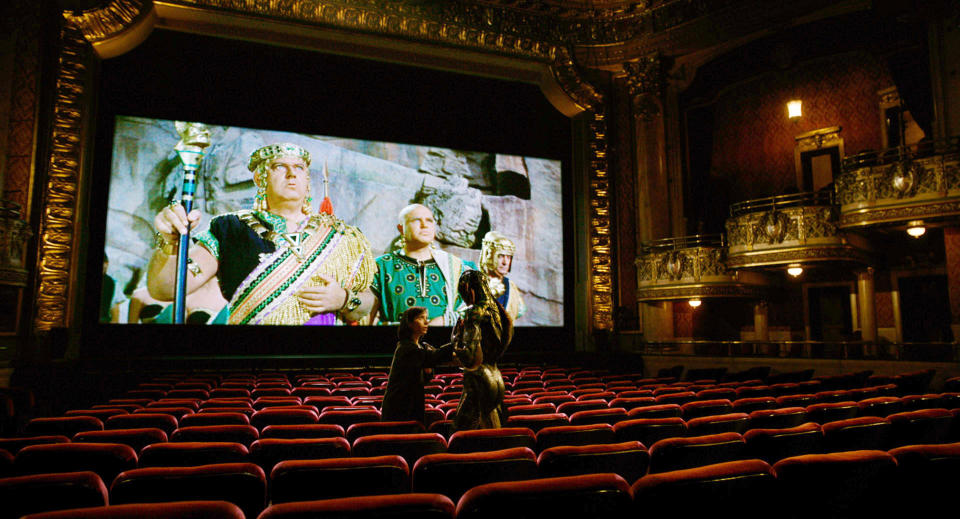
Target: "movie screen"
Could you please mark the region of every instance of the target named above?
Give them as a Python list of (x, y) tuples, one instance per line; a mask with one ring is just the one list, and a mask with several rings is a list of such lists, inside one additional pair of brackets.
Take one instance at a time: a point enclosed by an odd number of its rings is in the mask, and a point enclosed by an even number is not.
[(411, 306), (426, 306), (432, 325), (451, 326), (467, 304), (456, 294), (459, 272), (474, 268), (487, 274), (491, 295), (497, 298), (519, 326), (564, 326), (563, 228), (560, 160), (235, 127), (117, 115), (114, 130), (107, 213), (101, 323), (172, 323), (176, 241), (170, 233), (157, 235), (156, 216), (168, 222), (171, 202), (181, 199), (185, 167), (176, 149), (180, 141), (198, 143), (204, 154), (197, 168), (194, 206), (201, 218), (191, 231), (191, 260), (186, 269), (185, 323), (201, 325), (235, 324), (316, 325), (395, 325), (401, 311)]

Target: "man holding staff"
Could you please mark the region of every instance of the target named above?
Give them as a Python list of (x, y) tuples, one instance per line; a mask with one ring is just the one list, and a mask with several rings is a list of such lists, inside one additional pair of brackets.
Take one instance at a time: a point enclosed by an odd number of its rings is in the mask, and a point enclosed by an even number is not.
[[(189, 252), (187, 294), (195, 290), (216, 275), (223, 297), (229, 301), (225, 311), (213, 321), (234, 324), (332, 324), (357, 321), (370, 311), (375, 299), (369, 288), (377, 268), (368, 241), (359, 230), (330, 214), (313, 212), (310, 203), (310, 152), (295, 144), (281, 143), (264, 146), (251, 153), (248, 168), (253, 174), (257, 192), (253, 209), (222, 214), (213, 218), (208, 229), (198, 234)], [(155, 216), (156, 248), (148, 267), (148, 288), (152, 297), (162, 300), (173, 300), (179, 235), (201, 220), (199, 209), (187, 214), (179, 203), (172, 203)]]

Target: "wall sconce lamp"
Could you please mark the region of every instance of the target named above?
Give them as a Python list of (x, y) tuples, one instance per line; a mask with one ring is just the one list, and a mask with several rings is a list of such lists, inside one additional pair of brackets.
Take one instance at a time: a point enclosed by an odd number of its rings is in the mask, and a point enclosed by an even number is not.
[(923, 220), (916, 220), (908, 222), (908, 226), (906, 230), (907, 234), (914, 238), (919, 238), (925, 234), (926, 230)]
[(788, 101), (787, 105), (788, 117), (791, 120), (799, 119), (802, 115), (802, 101), (798, 99), (794, 100)]
[(690, 299), (689, 301), (688, 299), (688, 303), (692, 308), (696, 308), (700, 306), (701, 306), (702, 302), (700, 299)]
[(787, 273), (794, 278), (799, 277), (803, 273), (803, 269), (800, 264), (790, 264), (787, 269)]

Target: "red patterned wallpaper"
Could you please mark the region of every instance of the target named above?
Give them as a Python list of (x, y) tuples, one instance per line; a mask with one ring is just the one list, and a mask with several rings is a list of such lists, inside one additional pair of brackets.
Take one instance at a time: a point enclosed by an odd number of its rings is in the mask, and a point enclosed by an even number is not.
[(895, 326), (893, 306), (892, 296), (890, 292), (879, 292), (875, 292), (875, 299), (876, 321), (878, 327), (891, 328)]
[(689, 338), (693, 337), (693, 318), (695, 310), (684, 301), (673, 303), (674, 335), (675, 338)]
[[(845, 154), (851, 155), (867, 149), (878, 149), (881, 145), (881, 130), (877, 91), (894, 84), (885, 66), (869, 54), (858, 52), (834, 56), (803, 63), (785, 71), (765, 74), (729, 88), (719, 95), (716, 105), (714, 137), (711, 164), (712, 174), (727, 177), (732, 187), (732, 202), (775, 195), (796, 186), (796, 171), (794, 159), (795, 136), (811, 130), (840, 125)], [(802, 100), (803, 116), (797, 121), (787, 120), (786, 102), (794, 97)]]
[(948, 290), (950, 303), (951, 321), (954, 325), (960, 323), (960, 228), (953, 227), (944, 229), (944, 237), (945, 259), (948, 281)]

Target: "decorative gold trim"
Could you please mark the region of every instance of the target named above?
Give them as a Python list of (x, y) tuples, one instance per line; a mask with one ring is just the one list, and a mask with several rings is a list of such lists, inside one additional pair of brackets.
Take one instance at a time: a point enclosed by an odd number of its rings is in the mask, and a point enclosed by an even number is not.
[(839, 224), (841, 228), (861, 227), (879, 224), (898, 223), (914, 219), (941, 219), (960, 215), (960, 201), (955, 200), (897, 207), (875, 208), (867, 208), (852, 212), (841, 213)]
[(846, 246), (827, 246), (825, 247), (803, 247), (784, 250), (777, 250), (757, 251), (728, 255), (726, 263), (729, 268), (740, 268), (763, 267), (781, 265), (792, 263), (803, 263), (833, 261), (869, 263), (869, 253), (854, 247)]
[(767, 295), (768, 289), (763, 286), (738, 284), (719, 284), (715, 285), (696, 285), (684, 286), (654, 287), (637, 290), (637, 300), (641, 302), (697, 298), (761, 298)]
[(67, 22), (80, 30), (87, 41), (91, 43), (95, 52), (104, 59), (120, 55), (132, 49), (144, 41), (150, 33), (156, 20), (156, 16), (152, 0), (113, 0), (108, 4), (100, 8), (88, 10), (76, 15), (66, 10), (63, 15)]
[(40, 225), (37, 266), (38, 277), (36, 299), (37, 312), (34, 318), (34, 331), (44, 331), (69, 325), (70, 294), (73, 288), (70, 274), (79, 245), (76, 234), (78, 193), (83, 142), (81, 138), (83, 113), (88, 108), (83, 99), (85, 86), (87, 45), (80, 30), (68, 24), (61, 30), (51, 138), (51, 153), (47, 168), (47, 180), (44, 190), (43, 210)]
[(608, 166), (606, 151), (606, 121), (603, 112), (593, 112), (593, 119), (589, 125), (590, 133), (588, 145), (590, 150), (589, 163), (589, 177), (590, 217), (589, 221), (590, 243), (590, 279), (592, 310), (592, 320), (593, 328), (599, 330), (612, 329), (614, 301), (613, 294), (613, 252), (612, 248)]
[(642, 120), (649, 121), (661, 114), (661, 99), (666, 85), (665, 72), (665, 65), (659, 53), (655, 53), (645, 57), (623, 63), (624, 70), (627, 74), (626, 78), (634, 115)]

